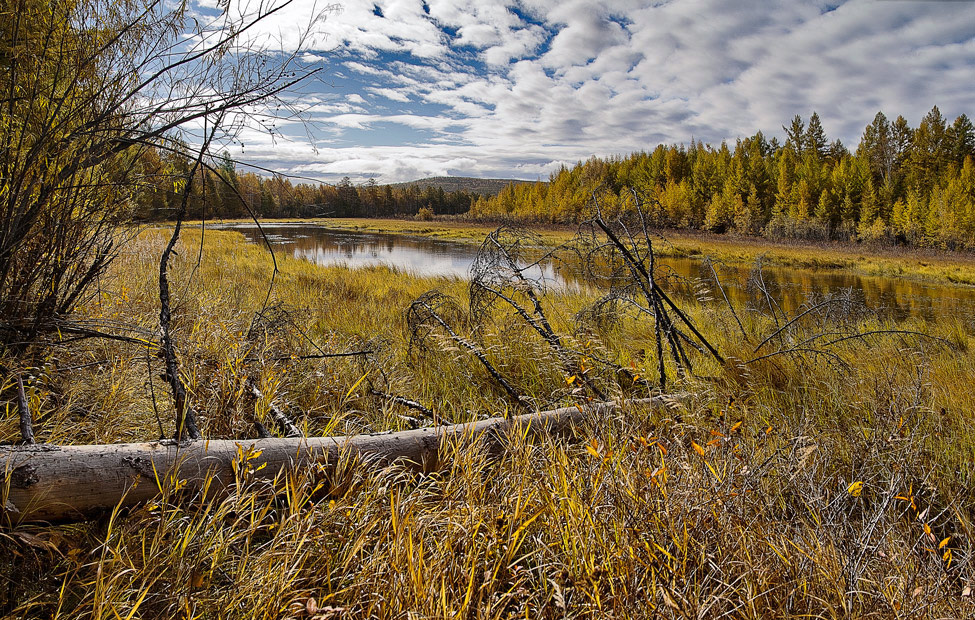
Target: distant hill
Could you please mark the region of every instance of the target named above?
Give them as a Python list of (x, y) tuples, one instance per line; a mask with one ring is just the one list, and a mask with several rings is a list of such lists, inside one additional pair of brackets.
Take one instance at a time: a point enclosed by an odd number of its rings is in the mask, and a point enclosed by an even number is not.
[(416, 186), (424, 189), (429, 186), (442, 188), (445, 192), (462, 191), (492, 196), (497, 195), (507, 184), (530, 182), (513, 179), (490, 179), (467, 177), (431, 177), (408, 182), (389, 184), (393, 187), (401, 187)]

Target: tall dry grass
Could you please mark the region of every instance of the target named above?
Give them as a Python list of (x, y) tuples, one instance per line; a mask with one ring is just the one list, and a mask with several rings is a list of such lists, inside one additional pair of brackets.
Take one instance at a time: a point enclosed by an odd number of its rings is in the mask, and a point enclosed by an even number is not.
[[(972, 536), (975, 441), (971, 379), (975, 374), (971, 323), (899, 323), (897, 330), (928, 330), (951, 344), (899, 334), (836, 344), (848, 366), (782, 355), (745, 365), (757, 341), (745, 342), (726, 306), (687, 302), (693, 317), (732, 362), (725, 368), (703, 360), (677, 388), (693, 394), (685, 404), (661, 411), (626, 405), (615, 415), (591, 419), (570, 438), (506, 438), (502, 457), (490, 457), (477, 443), (459, 443), (439, 470), (427, 476), (349, 459), (330, 477), (313, 470), (282, 475), (271, 484), (251, 479), (245, 454), (230, 495), (186, 497), (176, 481), (162, 498), (129, 513), (115, 512), (94, 523), (69, 526), (6, 525), (0, 532), (0, 610), (9, 617), (107, 618), (606, 618), (972, 618)], [(207, 248), (198, 267), (192, 235), (183, 245), (176, 269), (176, 333), (187, 384), (207, 437), (253, 437), (255, 420), (273, 429), (267, 401), (281, 403), (308, 434), (339, 434), (405, 428), (417, 414), (367, 391), (369, 385), (418, 400), (447, 421), (471, 419), (511, 407), (480, 366), (446, 340), (423, 351), (410, 348), (404, 309), (433, 285), (462, 300), (466, 283), (418, 279), (386, 269), (351, 271), (282, 259), (269, 313), (255, 323), (270, 272), (266, 254), (234, 233), (207, 233)], [(152, 440), (173, 430), (171, 404), (160, 378), (161, 363), (136, 345), (97, 340), (56, 350), (34, 374), (30, 395), (40, 439), (60, 443)], [(502, 313), (483, 329), (478, 340), (492, 360), (539, 407), (572, 401), (574, 388), (542, 341)], [(163, 235), (149, 231), (125, 255), (84, 313), (91, 322), (155, 329), (156, 262)], [(617, 358), (635, 371), (654, 375), (652, 331), (632, 319), (577, 331), (573, 318), (590, 296), (579, 291), (552, 293), (543, 300), (555, 327), (579, 347)], [(290, 353), (315, 353), (311, 340), (327, 351), (373, 349), (373, 360), (289, 358)], [(769, 334), (772, 321), (758, 312), (739, 312), (746, 334)], [(0, 438), (16, 438), (16, 421), (7, 415), (0, 424)], [(266, 398), (255, 403), (244, 387), (247, 378), (259, 384)], [(859, 329), (892, 328), (871, 318), (853, 318)], [(613, 392), (639, 395), (640, 386), (628, 385)]]

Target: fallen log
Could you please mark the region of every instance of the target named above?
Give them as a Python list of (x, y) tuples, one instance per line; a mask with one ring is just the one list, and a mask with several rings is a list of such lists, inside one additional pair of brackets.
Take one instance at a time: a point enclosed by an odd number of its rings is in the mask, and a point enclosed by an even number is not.
[[(128, 507), (154, 498), (160, 493), (160, 481), (177, 480), (189, 491), (201, 489), (209, 479), (208, 489), (228, 488), (235, 480), (234, 464), (245, 454), (256, 478), (274, 478), (283, 470), (316, 464), (332, 470), (344, 451), (371, 457), (371, 462), (383, 465), (398, 461), (415, 470), (429, 471), (438, 465), (447, 447), (460, 441), (503, 437), (508, 430), (529, 434), (564, 434), (588, 416), (611, 414), (618, 404), (608, 402), (539, 412), (508, 418), (493, 418), (470, 423), (377, 434), (330, 437), (272, 438), (241, 440), (202, 440), (183, 442), (168, 440), (144, 443), (65, 446), (46, 445), (0, 446), (0, 460), (3, 464), (0, 498), (5, 523), (78, 521), (102, 515), (118, 506)], [(660, 406), (676, 402), (675, 397), (663, 396), (626, 402), (630, 405)]]

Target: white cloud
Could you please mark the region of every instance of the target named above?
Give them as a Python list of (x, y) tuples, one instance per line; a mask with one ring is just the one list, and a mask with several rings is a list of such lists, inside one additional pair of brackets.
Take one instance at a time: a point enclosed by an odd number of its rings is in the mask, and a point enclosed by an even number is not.
[(391, 88), (383, 88), (367, 87), (365, 90), (376, 95), (383, 97), (390, 100), (406, 103), (410, 102), (410, 97), (406, 94), (399, 90)]
[[(462, 171), (483, 176), (543, 176), (563, 163), (653, 147), (658, 142), (688, 142), (692, 137), (716, 143), (759, 131), (774, 134), (795, 115), (818, 111), (829, 135), (853, 144), (879, 108), (891, 115), (903, 114), (914, 124), (935, 103), (949, 119), (962, 112), (972, 115), (975, 98), (975, 4), (955, 2), (842, 2), (833, 11), (799, 0), (777, 2), (701, 0), (428, 0), (429, 15), (421, 0), (347, 0), (340, 11), (327, 12), (324, 20), (311, 23), (309, 52), (341, 77), (334, 94), (310, 112), (319, 128), (317, 153), (296, 139), (285, 148), (250, 136), (254, 155), (328, 176), (361, 173), (392, 180)], [(434, 137), (421, 146), (345, 147), (343, 129), (383, 131), (380, 121), (433, 132)], [(298, 0), (261, 25), (260, 35), (285, 47), (296, 45), (314, 5)], [(232, 11), (256, 0), (235, 0)]]

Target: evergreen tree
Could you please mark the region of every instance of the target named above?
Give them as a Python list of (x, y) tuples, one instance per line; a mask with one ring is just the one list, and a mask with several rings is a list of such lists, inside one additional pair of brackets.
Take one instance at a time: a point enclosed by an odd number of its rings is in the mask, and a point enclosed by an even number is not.
[(975, 127), (970, 119), (964, 113), (956, 118), (953, 124), (948, 131), (948, 137), (950, 142), (951, 156), (955, 163), (961, 166), (965, 160), (966, 157), (975, 156)]
[(899, 115), (893, 125), (892, 133), (894, 146), (895, 166), (901, 166), (906, 162), (913, 139), (914, 131), (909, 125), (904, 117)]
[(926, 115), (913, 135), (908, 162), (908, 177), (911, 187), (922, 194), (929, 192), (934, 186), (936, 180), (949, 160), (949, 145), (946, 137), (946, 123), (937, 106), (934, 106), (930, 112)]
[(792, 150), (787, 148), (781, 151), (778, 164), (777, 187), (772, 218), (779, 220), (795, 213), (794, 197), (795, 157)]
[(827, 149), (827, 158), (834, 163), (849, 155), (849, 151), (839, 139), (832, 141)]
[(802, 137), (803, 152), (815, 155), (822, 160), (827, 154), (828, 141), (817, 112), (813, 112), (811, 116), (805, 132)]
[(893, 128), (883, 113), (878, 111), (872, 123), (865, 128), (857, 152), (859, 156), (867, 159), (875, 181), (882, 182), (891, 177), (896, 162), (897, 154)]
[(796, 115), (788, 127), (784, 126), (782, 127), (786, 134), (786, 138), (785, 148), (791, 148), (797, 155), (801, 153), (803, 148), (805, 131), (805, 126), (800, 115)]

